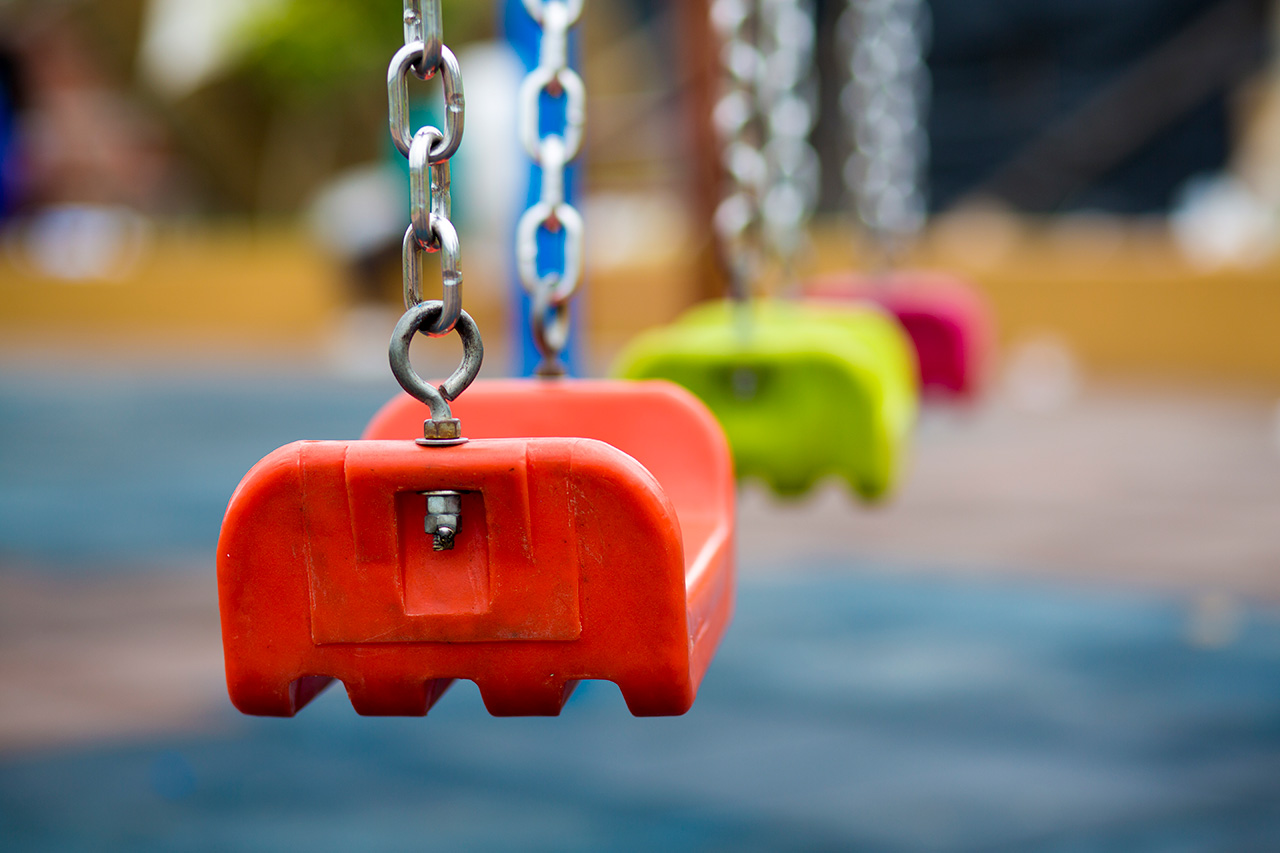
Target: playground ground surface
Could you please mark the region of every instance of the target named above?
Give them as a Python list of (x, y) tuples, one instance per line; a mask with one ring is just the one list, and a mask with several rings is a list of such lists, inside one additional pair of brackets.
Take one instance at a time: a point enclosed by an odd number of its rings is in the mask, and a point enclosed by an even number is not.
[(740, 499), (741, 585), (737, 615), (692, 712), (681, 719), (633, 720), (612, 685), (583, 684), (559, 719), (492, 720), (472, 684), (456, 684), (426, 720), (359, 719), (336, 688), (289, 721), (242, 718), (225, 701), (212, 563), (219, 519), (234, 483), (262, 454), (297, 437), (351, 438), (393, 388), (292, 369), (85, 366), (33, 368), (11, 359), (0, 371), (0, 832), (6, 850), (650, 850), (1266, 850), (1280, 848), (1280, 443), (1274, 398), (1253, 392), (1096, 385), (1039, 412), (999, 395), (975, 410), (931, 412), (921, 426), (911, 477), (893, 504), (868, 512), (833, 485), (798, 503), (779, 505), (749, 484)]

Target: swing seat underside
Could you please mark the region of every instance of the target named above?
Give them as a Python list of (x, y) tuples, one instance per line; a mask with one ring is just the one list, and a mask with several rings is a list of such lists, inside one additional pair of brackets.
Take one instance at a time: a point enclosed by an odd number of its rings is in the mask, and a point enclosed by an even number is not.
[(916, 366), (910, 343), (896, 321), (879, 310), (760, 301), (746, 308), (722, 301), (699, 306), (672, 325), (642, 335), (622, 355), (616, 373), (630, 379), (668, 379), (690, 390), (714, 412), (728, 437), (739, 477), (758, 477), (780, 495), (801, 495), (826, 476), (840, 476), (861, 496), (871, 501), (889, 493), (899, 478), (918, 407)]
[(817, 300), (867, 301), (877, 304), (896, 316), (911, 338), (917, 354), (921, 385), (925, 391), (962, 399), (972, 399), (981, 393), (994, 347), (994, 324), (990, 308), (974, 288), (947, 274), (906, 271), (881, 278), (853, 275), (837, 276), (816, 280), (806, 287), (806, 294)]
[[(405, 395), (394, 400), (371, 422), (364, 440), (292, 443), (267, 457), (247, 475), (230, 502), (220, 541), (218, 573), (229, 692), (234, 704), (245, 713), (290, 717), (335, 678), (343, 682), (356, 712), (369, 715), (424, 715), (455, 678), (474, 680), (490, 713), (501, 716), (558, 714), (579, 679), (603, 679), (616, 682), (635, 715), (675, 715), (687, 711), (732, 612), (733, 483), (728, 452), (714, 419), (689, 395), (663, 382), (621, 387), (618, 383), (477, 382), (453, 407), (471, 441), (456, 447), (419, 447), (426, 407)], [(436, 552), (424, 527), (427, 491), (463, 494), (454, 549)]]

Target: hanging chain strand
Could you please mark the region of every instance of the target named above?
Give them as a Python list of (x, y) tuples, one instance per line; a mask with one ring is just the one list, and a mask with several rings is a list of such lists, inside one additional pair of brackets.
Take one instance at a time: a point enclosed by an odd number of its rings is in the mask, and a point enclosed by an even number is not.
[[(565, 182), (566, 169), (579, 154), (584, 140), (586, 109), (586, 87), (580, 75), (569, 66), (570, 31), (581, 17), (585, 0), (523, 0), (527, 12), (542, 28), (538, 65), (523, 80), (519, 96), (519, 131), (522, 145), (541, 173), (540, 197), (520, 218), (516, 233), (517, 266), (521, 284), (532, 300), (530, 322), (536, 346), (543, 359), (536, 372), (542, 376), (562, 376), (565, 372), (562, 355), (569, 339), (570, 303), (582, 279), (584, 225), (579, 211), (566, 199)], [(540, 263), (539, 234), (544, 231), (564, 236), (564, 260), (560, 268), (539, 272), (548, 265)], [(560, 130), (543, 134), (542, 109), (544, 95), (565, 100), (565, 124)]]
[[(450, 161), (461, 143), (465, 120), (465, 102), (461, 72), (456, 57), (443, 41), (441, 0), (404, 0), (404, 30), (406, 42), (391, 61), (388, 72), (390, 132), (397, 149), (409, 159), (410, 177), (411, 222), (402, 242), (405, 308), (411, 311), (425, 301), (422, 292), (422, 255), (440, 252), (442, 276), (442, 307), (439, 317), (422, 331), (437, 338), (452, 333), (462, 314), (462, 276), (460, 268), (460, 242), (451, 218), (451, 188)], [(425, 81), (440, 74), (445, 102), (445, 130), (428, 125), (410, 133), (409, 75)]]
[(761, 208), (765, 244), (781, 269), (786, 284), (793, 278), (795, 261), (807, 239), (807, 226), (817, 206), (821, 180), (820, 160), (809, 139), (816, 122), (817, 94), (814, 62), (816, 31), (813, 0), (762, 0), (759, 39), (764, 71), (759, 82), (768, 182)]
[(719, 40), (718, 52), (721, 75), (721, 91), (713, 109), (713, 122), (718, 138), (725, 188), (714, 216), (713, 225), (722, 265), (730, 277), (730, 297), (743, 304), (749, 299), (762, 262), (761, 239), (761, 209), (767, 186), (769, 170), (762, 148), (763, 141), (758, 90), (765, 63), (755, 44), (755, 33), (759, 23), (754, 0), (713, 0), (710, 10), (712, 28)]
[[(451, 160), (461, 143), (466, 115), (462, 79), (457, 59), (443, 41), (441, 0), (404, 0), (404, 44), (391, 61), (387, 76), (391, 135), (397, 149), (409, 160), (411, 221), (403, 239), (404, 296), (407, 310), (397, 325), (388, 350), (392, 373), (408, 394), (427, 405), (430, 412), (418, 444), (428, 447), (451, 447), (465, 442), (459, 419), (453, 417), (450, 405), (476, 378), (483, 362), (483, 344), (476, 322), (462, 309), (460, 246), (457, 232), (451, 221)], [(450, 378), (436, 387), (423, 379), (412, 366), (409, 356), (411, 343), (420, 332), (437, 338), (456, 331), (463, 344), (463, 362)], [(444, 98), (444, 130), (429, 125), (410, 133), (409, 75), (425, 81), (440, 74)], [(451, 550), (458, 518), (432, 509), (437, 498), (446, 509), (456, 494), (441, 492), (428, 496), (427, 532), (435, 532), (435, 550)], [(422, 298), (422, 254), (439, 253), (442, 273), (442, 298), (436, 301)]]
[(839, 36), (848, 60), (849, 79), (840, 97), (854, 147), (844, 167), (845, 183), (860, 218), (888, 260), (920, 233), (926, 217), (926, 204), (923, 175), (928, 156), (928, 139), (923, 117), (927, 113), (930, 79), (924, 59), (930, 14), (925, 0), (849, 0), (839, 23)]

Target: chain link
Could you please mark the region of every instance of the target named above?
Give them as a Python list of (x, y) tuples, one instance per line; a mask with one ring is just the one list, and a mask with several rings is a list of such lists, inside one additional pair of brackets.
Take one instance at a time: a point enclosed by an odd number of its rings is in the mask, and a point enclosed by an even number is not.
[[(561, 357), (567, 344), (569, 328), (569, 306), (582, 278), (584, 230), (582, 216), (565, 198), (565, 171), (580, 152), (585, 134), (586, 90), (581, 76), (569, 66), (569, 41), (571, 29), (581, 17), (585, 0), (524, 0), (525, 9), (542, 28), (538, 65), (522, 81), (519, 98), (519, 135), (524, 148), (541, 173), (540, 198), (523, 214), (516, 228), (517, 268), (522, 285), (532, 300), (530, 323), (542, 361), (537, 371), (541, 375), (563, 375), (564, 367)], [(560, 269), (541, 272), (539, 238), (541, 231), (564, 235), (564, 261)], [(564, 100), (565, 121), (559, 130), (544, 134), (542, 110), (545, 96)]]
[(415, 67), (415, 73), (423, 80), (428, 79), (441, 64), (443, 47), (443, 21), (441, 0), (404, 0), (404, 39), (406, 46), (419, 42), (423, 44), (423, 53), (420, 61)]
[(718, 51), (721, 76), (720, 94), (713, 108), (712, 119), (718, 137), (725, 189), (714, 216), (713, 224), (722, 263), (729, 275), (731, 296), (738, 301), (746, 301), (761, 264), (761, 208), (767, 187), (769, 170), (764, 154), (758, 87), (764, 74), (764, 61), (755, 43), (755, 33), (759, 23), (755, 0), (713, 0), (710, 7), (711, 26), (719, 40)]
[[(465, 102), (461, 72), (456, 57), (443, 41), (441, 0), (404, 0), (404, 31), (406, 43), (394, 56), (387, 71), (390, 132), (397, 149), (409, 159), (411, 220), (403, 242), (404, 295), (406, 307), (411, 311), (424, 302), (422, 291), (422, 254), (440, 253), (442, 274), (442, 311), (424, 331), (430, 336), (443, 336), (452, 332), (462, 314), (462, 275), (460, 269), (460, 243), (451, 219), (451, 171), (449, 162), (460, 146), (465, 125)], [(410, 129), (409, 74), (426, 81), (440, 74), (445, 104), (445, 129), (426, 126), (413, 133)]]
[(758, 84), (765, 142), (764, 155), (768, 170), (768, 183), (761, 207), (767, 247), (789, 278), (795, 259), (807, 239), (806, 228), (816, 208), (820, 191), (821, 163), (809, 139), (816, 122), (818, 96), (814, 71), (816, 30), (813, 0), (761, 0), (761, 23), (759, 37), (764, 72)]
[(817, 90), (813, 70), (816, 37), (813, 0), (714, 0), (710, 8), (712, 26), (720, 40), (721, 92), (712, 116), (719, 139), (726, 188), (713, 220), (722, 261), (730, 277), (731, 295), (740, 302), (749, 298), (755, 281), (760, 277), (766, 252), (774, 257), (789, 275), (794, 258), (805, 242), (805, 228), (817, 204), (820, 187), (820, 162), (808, 139), (815, 125)]
[(861, 219), (877, 243), (891, 252), (918, 234), (925, 222), (926, 204), (923, 175), (928, 156), (928, 137), (923, 122), (931, 85), (924, 58), (930, 19), (926, 0), (849, 0), (839, 23), (839, 37), (848, 61), (848, 81), (841, 94), (841, 103), (854, 147), (844, 167), (844, 181)]
[[(410, 124), (409, 74), (413, 73), (425, 51), (420, 41), (402, 47), (394, 57), (388, 71), (388, 84), (390, 131), (397, 148), (403, 155), (408, 156), (413, 137)], [(447, 47), (441, 47), (441, 61), (425, 79), (433, 77), (437, 72), (441, 74), (445, 103), (445, 130), (436, 149), (431, 152), (431, 161), (447, 160), (455, 154), (461, 142), (465, 116), (465, 101), (460, 70), (456, 57)]]

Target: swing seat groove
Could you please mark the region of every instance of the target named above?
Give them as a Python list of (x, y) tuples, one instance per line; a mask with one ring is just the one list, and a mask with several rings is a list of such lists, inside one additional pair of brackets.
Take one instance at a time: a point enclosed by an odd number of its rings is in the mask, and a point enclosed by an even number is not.
[(882, 311), (836, 305), (820, 306), (764, 300), (745, 308), (723, 300), (698, 306), (671, 325), (641, 335), (623, 352), (615, 372), (629, 379), (668, 379), (690, 390), (709, 407), (722, 424), (731, 446), (738, 476), (760, 478), (781, 496), (800, 495), (826, 476), (839, 475), (859, 495), (871, 501), (889, 494), (900, 478), (918, 407), (916, 364), (909, 340), (896, 322)]
[[(489, 711), (496, 716), (557, 715), (579, 679), (604, 679), (617, 683), (631, 712), (641, 717), (687, 712), (732, 612), (733, 483), (729, 453), (714, 418), (689, 395), (668, 383), (478, 382), (453, 405), (471, 442), (451, 448), (416, 445), (428, 408), (406, 395), (395, 398), (374, 418), (361, 441), (296, 442), (272, 453), (249, 473), (233, 496), (220, 541), (218, 572), (228, 684), (233, 703), (245, 713), (291, 717), (333, 679), (343, 681), (355, 711), (368, 715), (424, 715), (455, 678), (474, 680)], [(462, 492), (461, 518), (454, 550), (435, 552), (423, 526), (426, 490)]]

